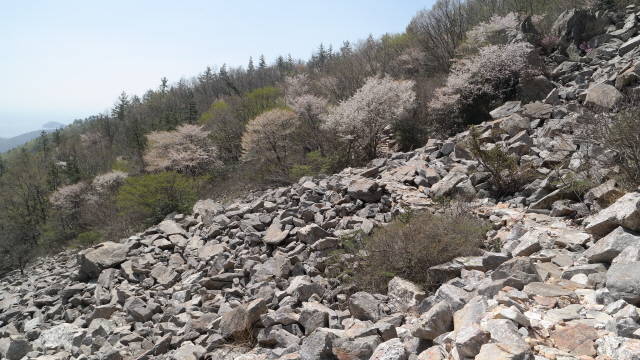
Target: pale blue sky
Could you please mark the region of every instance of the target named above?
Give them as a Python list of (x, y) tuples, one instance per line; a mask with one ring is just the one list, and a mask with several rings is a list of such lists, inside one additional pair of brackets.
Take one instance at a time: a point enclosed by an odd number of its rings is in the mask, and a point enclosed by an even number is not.
[(66, 123), (98, 113), (110, 107), (122, 91), (138, 95), (160, 84), (160, 78), (167, 77), (171, 84), (182, 77), (191, 78), (209, 66), (218, 67), (225, 63), (231, 66), (246, 66), (251, 55), (256, 63), (262, 53), (270, 64), (280, 55), (307, 60), (320, 43), (338, 49), (344, 40), (354, 42), (371, 34), (376, 38), (387, 32), (396, 33), (404, 31), (411, 18), (424, 7), (431, 7), (435, 0), (404, 0), (382, 1), (375, 0), (269, 1), (212, 1), (186, 0), (178, 1), (148, 0), (70, 1), (21, 1), (0, 1), (0, 137), (9, 137), (37, 129), (50, 120)]

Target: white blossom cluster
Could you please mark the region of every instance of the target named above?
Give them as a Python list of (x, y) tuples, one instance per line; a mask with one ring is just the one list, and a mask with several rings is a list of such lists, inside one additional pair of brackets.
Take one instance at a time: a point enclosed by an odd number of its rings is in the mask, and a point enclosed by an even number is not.
[(275, 160), (281, 164), (285, 164), (287, 153), (287, 149), (290, 144), (290, 135), (296, 128), (299, 124), (299, 118), (296, 113), (290, 110), (280, 109), (274, 109), (261, 114), (252, 120), (247, 124), (241, 141), (245, 156), (252, 159), (265, 160)]
[(217, 154), (217, 149), (209, 144), (208, 137), (209, 133), (200, 126), (186, 124), (180, 126), (174, 131), (156, 131), (147, 135), (149, 142), (149, 148), (144, 157), (147, 170), (152, 172), (166, 170), (172, 170), (180, 172), (195, 172), (206, 167), (218, 165)]
[(327, 114), (323, 116), (327, 128), (336, 130), (343, 135), (353, 136), (362, 147), (375, 146), (368, 151), (375, 151), (376, 139), (382, 132), (385, 127), (402, 118), (415, 106), (415, 92), (413, 91), (414, 81), (404, 80), (394, 80), (387, 76), (383, 78), (371, 77), (365, 83), (351, 98), (330, 109)]
[(496, 14), (492, 16), (489, 22), (482, 22), (471, 30), (467, 32), (467, 37), (470, 42), (477, 44), (505, 44), (508, 39), (515, 37), (520, 21), (518, 15), (512, 12), (502, 17)]

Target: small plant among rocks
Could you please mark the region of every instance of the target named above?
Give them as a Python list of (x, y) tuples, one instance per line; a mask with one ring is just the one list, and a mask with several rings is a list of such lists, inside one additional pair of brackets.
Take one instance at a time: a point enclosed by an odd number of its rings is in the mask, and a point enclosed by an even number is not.
[(485, 233), (489, 229), (484, 221), (466, 212), (451, 208), (440, 214), (433, 214), (429, 212), (408, 212), (397, 217), (394, 221), (384, 228), (376, 229), (372, 235), (364, 237), (359, 241), (349, 242), (345, 252), (351, 253), (341, 255), (346, 259), (351, 259), (353, 266), (353, 282), (361, 290), (385, 293), (388, 282), (396, 275), (420, 285), (426, 290), (433, 290), (438, 283), (430, 276), (428, 268), (448, 262), (457, 257), (480, 255)]
[(499, 143), (489, 149), (484, 148), (481, 138), (481, 134), (475, 126), (471, 126), (467, 143), (468, 148), (472, 154), (480, 164), (484, 171), (488, 172), (490, 175), (488, 180), (492, 187), (492, 192), (499, 197), (514, 193), (520, 190), (534, 179), (536, 175), (534, 170), (528, 165), (518, 165), (516, 159), (507, 152)]

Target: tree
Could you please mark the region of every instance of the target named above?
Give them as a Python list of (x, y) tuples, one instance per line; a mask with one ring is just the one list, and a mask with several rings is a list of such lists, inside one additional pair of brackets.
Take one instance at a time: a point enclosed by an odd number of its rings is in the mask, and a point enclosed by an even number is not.
[(266, 112), (258, 116), (247, 124), (245, 131), (242, 137), (242, 148), (244, 149), (246, 158), (260, 161), (275, 162), (281, 169), (286, 170), (287, 162), (287, 157), (290, 151), (291, 144), (291, 135), (299, 123), (299, 118), (293, 111), (282, 109), (275, 109)]
[(147, 153), (144, 156), (147, 171), (154, 172), (167, 170), (174, 171), (184, 174), (196, 175), (219, 165), (217, 157), (217, 151), (208, 140), (209, 132), (203, 130), (201, 126), (191, 125), (186, 124), (180, 126), (174, 131), (159, 131), (153, 132), (147, 135), (149, 146)]
[(207, 130), (210, 131), (210, 138), (218, 150), (220, 159), (226, 164), (232, 164), (238, 162), (242, 155), (242, 149), (240, 143), (245, 124), (236, 118), (230, 106), (225, 102), (221, 100), (212, 104), (208, 111), (203, 114), (199, 122), (204, 125)]
[(112, 116), (117, 119), (121, 122), (123, 122), (125, 117), (127, 108), (129, 104), (129, 102), (128, 95), (123, 91), (119, 97), (118, 100), (112, 109)]
[(324, 117), (327, 128), (336, 130), (343, 135), (352, 137), (363, 153), (366, 159), (374, 159), (378, 154), (378, 148), (380, 137), (384, 128), (403, 118), (414, 106), (415, 94), (412, 88), (415, 82), (406, 80), (396, 81), (389, 77), (379, 78), (372, 77), (368, 79), (363, 87), (358, 90), (351, 98), (330, 109)]
[(249, 74), (252, 74), (255, 70), (255, 69), (252, 57), (250, 57), (248, 65), (248, 70)]
[(267, 65), (266, 64), (266, 60), (264, 55), (261, 55), (259, 59), (259, 65), (258, 65), (260, 70), (264, 70), (265, 69)]
[(440, 71), (448, 71), (451, 64), (451, 60), (455, 58), (455, 50), (463, 41), (470, 27), (469, 22), (469, 15), (466, 9), (466, 3), (462, 0), (438, 0), (430, 10), (424, 9), (419, 12), (411, 21), (407, 28), (407, 32), (420, 46), (422, 51), (429, 57), (429, 61), (434, 68)]

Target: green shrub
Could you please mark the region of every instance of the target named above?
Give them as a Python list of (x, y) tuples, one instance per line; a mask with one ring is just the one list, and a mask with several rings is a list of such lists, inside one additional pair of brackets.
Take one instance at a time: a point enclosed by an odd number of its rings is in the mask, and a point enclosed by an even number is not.
[(398, 276), (416, 283), (428, 291), (438, 284), (427, 272), (430, 267), (448, 262), (457, 257), (479, 255), (483, 245), (484, 235), (488, 229), (486, 223), (470, 214), (460, 211), (449, 211), (443, 214), (435, 215), (429, 212), (409, 213), (397, 218), (384, 228), (376, 229), (372, 235), (355, 242), (350, 255), (343, 255), (343, 259), (350, 258), (355, 260), (353, 281), (360, 289), (377, 292), (384, 292), (391, 277)]
[(492, 192), (498, 197), (514, 193), (520, 190), (534, 179), (536, 175), (535, 171), (528, 165), (518, 165), (515, 158), (502, 148), (501, 144), (496, 144), (492, 149), (485, 149), (480, 139), (481, 135), (475, 126), (471, 126), (468, 139), (466, 144), (472, 154), (478, 161), (485, 171), (490, 174), (488, 181), (492, 188)]
[(76, 245), (83, 248), (89, 247), (101, 241), (102, 237), (102, 236), (99, 231), (93, 230), (91, 231), (82, 233), (77, 236)]
[(164, 172), (156, 174), (127, 178), (124, 185), (120, 188), (117, 200), (117, 204), (123, 216), (140, 218), (142, 222), (148, 225), (158, 223), (168, 214), (173, 212), (188, 213), (197, 199), (196, 180), (174, 172)]

